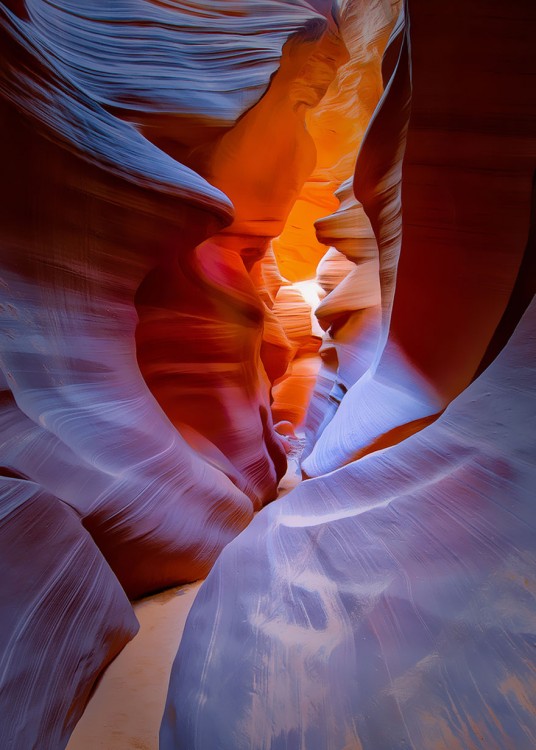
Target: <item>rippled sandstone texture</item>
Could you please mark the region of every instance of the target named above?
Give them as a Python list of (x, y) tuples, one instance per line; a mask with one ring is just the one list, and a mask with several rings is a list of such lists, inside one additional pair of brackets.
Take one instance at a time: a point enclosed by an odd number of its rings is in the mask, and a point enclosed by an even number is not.
[(293, 282), (314, 278), (316, 267), (327, 249), (324, 239), (314, 232), (314, 222), (336, 210), (339, 204), (333, 193), (353, 174), (357, 152), (371, 116), (382, 93), (381, 57), (400, 5), (399, 0), (352, 0), (340, 4), (340, 28), (349, 55), (347, 60), (339, 69), (335, 79), (329, 88), (320, 108), (310, 111), (307, 116), (307, 126), (316, 144), (318, 156), (314, 171), (306, 182), (292, 210), (284, 230), (274, 243), (274, 250), (283, 275)]
[[(62, 748), (99, 672), (137, 629), (126, 597), (204, 575), (223, 548), (273, 493), (285, 459), (269, 415), (268, 381), (279, 377), (288, 354), (285, 338), (267, 311), (276, 301), (280, 281), (260, 264), (314, 161), (302, 114), (328, 83), (325, 45), (336, 45), (329, 2), (189, 2), (10, 1), (0, 5), (2, 65), (0, 72), (2, 144), (0, 377), (1, 551), (5, 582), (2, 595), (1, 745), (21, 750)], [(177, 736), (236, 749), (261, 737), (276, 747), (388, 746), (402, 741), (454, 748), (480, 742), (530, 747), (535, 737), (524, 711), (529, 600), (525, 583), (531, 563), (524, 502), (530, 487), (527, 438), (517, 426), (532, 417), (525, 367), (534, 356), (529, 329), (523, 327), (503, 357), (430, 428), (398, 445), (308, 484), (261, 516), (237, 544), (228, 548), (196, 607), (174, 682), (162, 740)], [(355, 189), (372, 221), (379, 247), (382, 328), (371, 372), (327, 426), (307, 469), (312, 474), (350, 461), (383, 431), (443, 405), (462, 389), (478, 365), (506, 304), (527, 232), (532, 142), (530, 7), (525, 3), (482, 5), (446, 2), (440, 7), (410, 0), (412, 73), (410, 78), (408, 31), (401, 23), (383, 62), (387, 91), (359, 157)], [(262, 133), (277, 115), (292, 124), (277, 144), (279, 159), (298, 152), (297, 168), (279, 177)], [(175, 398), (165, 379), (174, 368), (188, 395)], [(175, 725), (174, 703), (200, 711)], [(346, 3), (365, 14), (388, 3)], [(273, 324), (270, 342), (259, 335), (263, 316)], [(213, 587), (221, 575), (225, 596), (220, 610)], [(480, 696), (491, 694), (492, 731)], [(318, 723), (298, 724), (317, 711)], [(205, 678), (196, 671), (207, 657)], [(458, 695), (468, 715), (460, 719)]]
[[(116, 3), (28, 0), (0, 4), (0, 42), (5, 61), (0, 71), (2, 160), (0, 291), (0, 446), (3, 569), (14, 569), (5, 589), (9, 616), (1, 619), (2, 642), (6, 660), (1, 685), (2, 748), (62, 748), (98, 673), (137, 629), (123, 590), (131, 597), (205, 575), (224, 545), (248, 524), (256, 507), (273, 496), (285, 455), (271, 424), (267, 384), (258, 369), (263, 310), (247, 273), (249, 245), (225, 244), (243, 218), (242, 207), (200, 174), (227, 188), (218, 148), (242, 116), (262, 98), (289, 45), (298, 58), (289, 76), (300, 83), (309, 60), (329, 32), (331, 2), (264, 2), (243, 7), (232, 2), (191, 3), (132, 0)], [(140, 372), (135, 339), (139, 319), (141, 361), (147, 308), (155, 305), (154, 278), (163, 280), (158, 305), (165, 305), (164, 338), (181, 292), (179, 313), (186, 322), (192, 303), (196, 318), (185, 334), (180, 360), (165, 353), (161, 361), (179, 368), (185, 362), (212, 366), (214, 399), (207, 394), (202, 415), (223, 432), (215, 436), (191, 420), (186, 401), (183, 416), (157, 392), (163, 411)], [(281, 221), (309, 163), (305, 160), (281, 201)], [(211, 338), (205, 338), (204, 314), (212, 317)], [(250, 452), (244, 457), (236, 446), (241, 440)], [(268, 216), (253, 214), (244, 218), (264, 221)], [(229, 403), (219, 422), (222, 401)], [(44, 569), (36, 576), (31, 562)], [(249, 432), (239, 434), (245, 419)]]
[(395, 748), (466, 750), (479, 747), (531, 749), (536, 739), (532, 663), (535, 600), (530, 585), (535, 562), (532, 520), (534, 434), (519, 426), (535, 420), (536, 306), (532, 305), (506, 349), (486, 372), (455, 400), (434, 424), (397, 445), (359, 460), (325, 477), (306, 481), (289, 495), (261, 512), (245, 532), (225, 549), (195, 600), (175, 663), (161, 733), (161, 750), (182, 747), (196, 749), (287, 748), (294, 750), (391, 750)]
[[(534, 82), (531, 27), (535, 11), (521, 0), (507, 7), (500, 29), (495, 14), (488, 17), (479, 3), (446, 2), (433, 10), (417, 0), (407, 6), (411, 25), (398, 24), (382, 64), (387, 87), (359, 152), (354, 182), (355, 194), (364, 207), (378, 240), (383, 324), (371, 367), (350, 389), (302, 467), (312, 477), (337, 468), (374, 448), (392, 444), (438, 413), (471, 381), (507, 306), (521, 264), (529, 229), (531, 185), (535, 166), (534, 99), (526, 95)], [(461, 13), (467, 22), (459, 28), (456, 20)], [(503, 57), (502, 47), (507, 37), (509, 53)], [(504, 59), (498, 73), (498, 58)]]
[(226, 547), (195, 600), (173, 670), (160, 747), (299, 750), (389, 750), (400, 747), (447, 750), (533, 748), (536, 743), (533, 661), (535, 606), (531, 574), (535, 566), (533, 517), (535, 435), (536, 311), (534, 296), (535, 136), (533, 32), (536, 8), (522, 1), (490, 4), (408, 0), (383, 61), (386, 89), (358, 156), (354, 187), (374, 230), (379, 252), (381, 318), (372, 363), (349, 390), (303, 466), (314, 477), (259, 514), (241, 536)]
[[(339, 122), (345, 122), (346, 129), (342, 140), (347, 147), (331, 169), (324, 167), (323, 174), (327, 177), (337, 174), (340, 178), (336, 195), (340, 203), (335, 213), (318, 219), (315, 224), (317, 241), (329, 248), (317, 268), (317, 278), (327, 295), (315, 312), (326, 333), (321, 351), (322, 365), (312, 397), (306, 423), (307, 442), (303, 458), (309, 455), (320, 435), (333, 416), (343, 396), (366, 371), (374, 360), (381, 328), (381, 295), (378, 246), (369, 220), (353, 191), (355, 160), (373, 112), (381, 97), (388, 74), (385, 64), (382, 71), (382, 56), (402, 3), (354, 0), (344, 4), (341, 15), (344, 38), (350, 52), (350, 60), (340, 71), (336, 82), (340, 88), (314, 118), (322, 122), (330, 114)], [(338, 265), (338, 279), (325, 284), (326, 263), (333, 267), (336, 261)]]
[[(354, 0), (343, 4), (340, 13), (340, 28), (349, 56), (339, 69), (322, 102), (322, 106), (309, 112), (305, 121), (317, 148), (316, 168), (304, 185), (291, 211), (283, 232), (272, 243), (281, 272), (294, 283), (302, 284), (313, 279), (318, 262), (331, 244), (341, 246), (351, 244), (356, 232), (354, 212), (349, 204), (356, 202), (350, 185), (357, 153), (371, 115), (382, 93), (381, 56), (397, 14), (400, 3), (381, 0), (368, 1)], [(373, 239), (375, 265), (371, 268), (374, 280), (365, 272), (358, 277), (356, 294), (350, 293), (351, 301), (343, 294), (341, 299), (334, 295), (316, 310), (323, 327), (328, 328), (336, 316), (340, 335), (336, 347), (341, 349), (340, 359), (356, 359), (356, 348), (361, 361), (371, 362), (361, 351), (361, 343), (352, 338), (362, 306), (370, 304), (370, 298), (379, 292), (376, 243)], [(298, 427), (304, 422), (304, 408), (309, 408), (315, 375), (319, 367), (318, 357), (297, 353), (288, 368), (284, 382), (278, 383), (274, 392), (275, 401), (272, 408), (276, 416), (292, 420)], [(317, 381), (306, 429), (311, 440), (316, 437), (332, 409), (330, 392), (334, 391), (335, 376), (333, 338), (324, 342), (321, 355), (324, 363)], [(338, 242), (333, 242), (329, 231), (321, 229), (326, 221), (325, 216), (335, 210), (334, 221), (326, 220)], [(349, 256), (355, 264), (363, 260), (356, 245)], [(351, 325), (343, 325), (342, 314), (348, 316), (355, 312)], [(348, 389), (355, 379), (348, 383), (348, 373), (342, 375), (342, 364), (340, 376)], [(350, 290), (356, 274), (344, 288)], [(365, 221), (369, 234), (373, 237), (369, 223)], [(320, 328), (315, 323), (316, 336)], [(352, 346), (344, 347), (351, 340)], [(372, 288), (366, 288), (370, 280)]]
[(1, 693), (0, 702), (1, 718), (0, 739), (2, 748), (63, 748), (99, 674), (137, 632), (138, 624), (126, 595), (97, 547), (73, 510), (31, 481), (0, 476), (0, 566), (2, 573), (0, 596), (2, 650), (0, 656)]
[[(228, 370), (243, 369), (237, 389), (256, 385), (262, 309), (239, 252), (248, 253), (250, 239), (263, 243), (283, 225), (289, 207), (314, 158), (311, 141), (303, 127), (303, 110), (317, 103), (322, 92), (315, 83), (314, 52), (325, 43), (337, 47), (326, 20), (308, 4), (268, 3), (237, 22), (230, 5), (204, 10), (205, 18), (197, 17), (190, 6), (166, 7), (144, 1), (119, 6), (109, 24), (99, 22), (98, 3), (53, 5), (35, 0), (26, 4), (29, 21), (19, 18), (3, 6), (3, 37), (12, 62), (4, 71), (4, 131), (11, 148), (5, 163), (3, 286), (2, 370), (17, 407), (5, 395), (10, 424), (32, 432), (33, 451), (23, 451), (12, 426), (1, 457), (10, 470), (36, 481), (66, 502), (77, 503), (85, 524), (114, 562), (114, 568), (131, 593), (200, 574), (222, 544), (251, 518), (252, 505), (246, 496), (209, 463), (201, 462), (157, 406), (138, 371), (133, 333), (137, 323), (134, 300), (142, 310), (153, 292), (181, 307), (191, 359), (201, 356), (208, 365), (217, 348), (209, 338), (202, 353), (194, 351), (201, 339), (194, 325), (203, 326), (204, 304), (212, 305), (216, 342), (223, 350), (213, 386), (227, 387), (224, 355), (236, 355), (236, 339), (242, 335), (245, 352)], [(278, 118), (293, 115), (295, 123), (282, 137), (281, 148), (293, 149), (300, 142), (305, 156), (283, 181), (268, 214), (258, 185), (264, 178), (265, 162), (237, 176), (230, 166), (235, 155), (251, 154), (250, 129), (263, 135), (264, 98), (233, 128), (229, 128), (255, 96), (260, 97), (287, 38), (293, 34), (267, 95), (282, 101)], [(209, 177), (233, 193), (231, 179), (245, 180), (243, 202), (237, 193), (235, 213), (227, 196), (143, 138), (128, 121), (133, 118), (154, 141), (166, 145), (166, 127), (177, 122), (175, 151), (192, 160), (191, 152), (201, 148)], [(199, 43), (205, 54), (200, 71), (212, 61), (214, 69), (210, 84), (203, 83), (194, 104), (190, 93), (192, 72), (162, 42), (174, 40), (183, 44)], [(267, 407), (267, 391), (251, 399), (258, 423), (249, 439), (274, 443)], [(146, 532), (140, 512), (151, 526), (154, 549), (146, 559), (133, 549)], [(222, 22), (233, 57), (228, 69), (221, 63)], [(74, 494), (67, 477), (76, 466), (85, 478)], [(152, 512), (167, 516), (162, 540), (158, 538), (159, 520)], [(189, 514), (186, 528), (178, 508), (183, 497)], [(246, 93), (238, 71), (249, 63)], [(104, 79), (97, 70), (109, 64), (111, 74)], [(229, 78), (235, 81), (233, 89), (220, 93)], [(135, 34), (129, 21), (133, 15), (140, 20)], [(34, 65), (35, 81), (22, 73)], [(149, 47), (161, 41), (164, 56)], [(140, 524), (137, 531), (129, 524), (129, 514)], [(156, 291), (150, 282), (155, 277), (163, 283)], [(216, 430), (223, 425), (212, 408)], [(153, 553), (170, 559), (153, 563)], [(222, 468), (237, 479), (222, 457)], [(170, 407), (172, 421), (182, 418)], [(234, 403), (227, 392), (220, 401)], [(249, 342), (248, 327), (256, 332)]]
[[(279, 66), (265, 95), (228, 132), (186, 158), (233, 201), (234, 215), (232, 223), (200, 245), (178, 265), (159, 268), (145, 279), (136, 297), (140, 321), (137, 332), (139, 365), (151, 390), (170, 419), (183, 432), (186, 425), (195, 448), (215, 457), (223, 469), (230, 463), (230, 476), (252, 498), (255, 508), (274, 498), (286, 465), (283, 449), (273, 434), (270, 406), (269, 380), (264, 371), (261, 352), (266, 304), (255, 288), (255, 278), (249, 274), (268, 249), (270, 240), (281, 232), (302, 185), (314, 167), (316, 155), (315, 143), (305, 127), (305, 113), (320, 102), (346, 53), (334, 22), (323, 34), (296, 36), (285, 45)], [(196, 435), (211, 442), (206, 448)]]

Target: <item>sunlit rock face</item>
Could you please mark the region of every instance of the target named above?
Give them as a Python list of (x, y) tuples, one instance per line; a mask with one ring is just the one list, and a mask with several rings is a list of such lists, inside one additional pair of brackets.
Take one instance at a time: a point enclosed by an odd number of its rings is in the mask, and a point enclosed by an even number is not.
[[(223, 552), (196, 599), (172, 673), (160, 747), (311, 750), (391, 750), (395, 748), (462, 750), (481, 747), (530, 750), (536, 743), (533, 672), (534, 598), (529, 585), (535, 563), (532, 512), (535, 443), (536, 303), (525, 309), (534, 291), (534, 102), (526, 93), (534, 88), (535, 72), (529, 63), (536, 9), (521, 0), (496, 7), (497, 16), (479, 3), (408, 1), (394, 29), (383, 60), (384, 92), (359, 153), (354, 180), (355, 197), (369, 218), (377, 246), (376, 297), (361, 309), (377, 311), (366, 367), (355, 372), (324, 425), (317, 400), (319, 438), (302, 466), (311, 479), (265, 510)], [(322, 303), (331, 327), (342, 307), (351, 312), (353, 284), (339, 309)], [(329, 379), (323, 371), (319, 389), (328, 400)], [(338, 362), (331, 362), (336, 384)], [(482, 373), (482, 358), (491, 365)]]
[[(294, 196), (315, 160), (304, 124), (304, 110), (317, 104), (331, 79), (318, 82), (315, 56), (324, 44), (340, 45), (328, 2), (266, 2), (249, 4), (228, 2), (192, 3), (133, 0), (105, 6), (92, 0), (55, 2), (31, 0), (0, 4), (0, 41), (5, 60), (0, 72), (2, 160), (0, 291), (0, 454), (3, 569), (15, 571), (5, 587), (7, 617), (2, 620), (2, 713), (7, 715), (5, 748), (62, 748), (97, 675), (136, 630), (124, 592), (131, 597), (204, 576), (225, 544), (249, 523), (254, 509), (273, 496), (286, 461), (272, 424), (267, 376), (260, 364), (264, 306), (250, 272), (284, 222)], [(295, 118), (281, 148), (301, 147), (304, 157), (281, 183), (275, 206), (265, 207), (257, 183), (263, 171), (243, 173), (245, 202), (230, 189), (225, 151), (237, 148), (247, 167), (248, 148), (242, 154), (237, 122), (280, 82), (288, 76), (280, 91), (284, 116)], [(183, 393), (176, 399), (166, 391), (170, 369)], [(32, 580), (18, 591), (18, 580)], [(36, 576), (33, 565), (47, 569)]]
[(322, 107), (310, 111), (307, 117), (307, 125), (317, 149), (317, 159), (314, 171), (305, 184), (293, 208), (284, 230), (274, 243), (275, 253), (283, 275), (293, 282), (314, 278), (317, 265), (327, 250), (324, 240), (314, 230), (314, 222), (330, 214), (338, 208), (338, 201), (334, 194), (341, 184), (353, 174), (356, 155), (371, 116), (382, 93), (381, 57), (400, 4), (397, 0), (350, 0), (340, 3), (340, 28), (348, 53), (347, 59), (341, 66), (322, 103)]
[(272, 391), (273, 402), (271, 406), (274, 422), (289, 421), (297, 428), (301, 426), (305, 418), (311, 393), (315, 383), (320, 363), (318, 355), (322, 333), (313, 311), (318, 304), (319, 298), (316, 283), (303, 282), (292, 285), (284, 285), (280, 288), (276, 297), (273, 312), (280, 323), (292, 348), (292, 356), (285, 374), (275, 382)]
[(160, 268), (145, 279), (138, 293), (137, 308), (141, 319), (137, 330), (138, 360), (147, 383), (170, 419), (196, 449), (215, 460), (223, 468), (229, 463), (228, 475), (251, 497), (256, 508), (275, 497), (278, 482), (287, 467), (283, 449), (274, 435), (270, 413), (270, 382), (263, 370), (261, 351), (266, 304), (255, 288), (255, 279), (249, 274), (269, 247), (270, 240), (280, 233), (304, 182), (314, 167), (316, 155), (315, 143), (305, 127), (305, 113), (320, 102), (346, 52), (333, 20), (330, 27), (295, 36), (284, 46), (280, 64), (265, 95), (230, 130), (187, 158), (216, 186), (232, 199), (235, 212), (233, 222), (187, 255), (180, 264)]
[(534, 602), (529, 583), (534, 565), (532, 518), (534, 432), (524, 427), (535, 420), (536, 305), (532, 305), (506, 349), (486, 372), (455, 400), (434, 424), (397, 445), (368, 456), (325, 477), (307, 481), (257, 516), (247, 530), (226, 548), (196, 599), (173, 671), (161, 735), (161, 748), (291, 748), (295, 750), (424, 748), (532, 748), (536, 740), (536, 723), (531, 708), (531, 660)]
[[(2, 463), (75, 507), (130, 595), (204, 575), (225, 543), (249, 522), (254, 508), (273, 496), (286, 462), (270, 417), (268, 382), (259, 360), (265, 307), (248, 273), (272, 235), (281, 230), (290, 206), (314, 162), (314, 148), (303, 124), (306, 109), (317, 104), (330, 82), (314, 57), (340, 46), (328, 4), (269, 2), (237, 17), (233, 4), (165, 4), (134, 0), (111, 10), (107, 21), (96, 2), (54, 4), (29, 0), (21, 17), (2, 5), (2, 39), (11, 63), (2, 70), (4, 139), (11, 144), (4, 165), (1, 367), (21, 416), (5, 441)], [(264, 204), (270, 159), (250, 167), (249, 155), (256, 143), (267, 149), (267, 135), (283, 120), (290, 128), (281, 130), (280, 156), (298, 147), (302, 156), (281, 182), (272, 206)], [(180, 156), (229, 192), (233, 201), (197, 173), (171, 157)], [(192, 97), (194, 71), (212, 70)], [(20, 440), (32, 424), (33, 451), (25, 451)], [(74, 491), (71, 475), (79, 470), (86, 478)], [(245, 165), (239, 176), (233, 168), (236, 157)], [(233, 53), (222, 60), (223, 41)], [(265, 124), (269, 111), (277, 121)]]
[[(343, 251), (356, 263), (366, 260), (357, 246), (367, 233), (372, 239), (374, 265), (371, 273), (364, 269), (358, 280), (359, 291), (350, 293), (351, 302), (344, 293), (333, 295), (316, 309), (322, 328), (332, 329), (325, 339), (321, 352), (323, 363), (314, 390), (311, 375), (318, 370), (318, 361), (296, 359), (288, 369), (284, 386), (287, 412), (286, 417), (303, 423), (303, 405), (309, 405), (306, 432), (308, 440), (305, 456), (311, 451), (314, 442), (333, 414), (341, 386), (348, 389), (371, 362), (355, 334), (356, 325), (364, 329), (363, 336), (372, 341), (377, 328), (378, 315), (361, 315), (361, 308), (371, 303), (366, 300), (356, 307), (356, 300), (366, 290), (367, 299), (379, 293), (377, 246), (368, 219), (356, 221), (355, 200), (351, 184), (357, 152), (371, 115), (382, 93), (381, 57), (397, 14), (399, 4), (380, 0), (371, 3), (354, 0), (343, 4), (340, 13), (340, 28), (349, 56), (341, 66), (320, 107), (311, 111), (307, 117), (307, 126), (318, 150), (315, 170), (306, 182), (295, 203), (282, 233), (273, 243), (275, 254), (282, 273), (291, 281), (300, 283), (313, 278), (330, 245), (337, 247), (352, 245)], [(337, 383), (337, 352), (333, 348), (335, 327), (339, 330), (337, 347), (344, 351), (341, 357), (341, 373)], [(297, 402), (293, 415), (287, 407), (291, 400)], [(367, 323), (369, 317), (374, 318), (374, 333)], [(361, 362), (361, 370), (350, 365), (357, 359)], [(346, 319), (359, 309), (350, 324)], [(348, 281), (347, 291), (352, 288), (353, 279)], [(342, 373), (347, 363), (351, 372)], [(277, 402), (273, 408), (279, 413)], [(331, 218), (324, 218), (335, 211)], [(365, 319), (357, 324), (357, 318)]]
[[(525, 80), (533, 81), (534, 72), (525, 65), (532, 42), (526, 28), (534, 16), (523, 2), (510, 5), (505, 17), (514, 50), (497, 77), (494, 71), (503, 35), (476, 5), (467, 11), (453, 1), (431, 12), (419, 1), (408, 5), (410, 25), (398, 25), (383, 63), (387, 88), (359, 153), (354, 184), (356, 195), (370, 218), (379, 246), (383, 317), (382, 333), (372, 366), (348, 392), (303, 467), (310, 477), (329, 471), (375, 448), (394, 443), (434, 416), (470, 382), (507, 305), (521, 262), (529, 230), (531, 184), (534, 167), (534, 132), (528, 124), (534, 117), (534, 101), (526, 96)], [(458, 11), (473, 21), (460, 30), (455, 21)], [(457, 38), (455, 54), (449, 44), (451, 38)]]

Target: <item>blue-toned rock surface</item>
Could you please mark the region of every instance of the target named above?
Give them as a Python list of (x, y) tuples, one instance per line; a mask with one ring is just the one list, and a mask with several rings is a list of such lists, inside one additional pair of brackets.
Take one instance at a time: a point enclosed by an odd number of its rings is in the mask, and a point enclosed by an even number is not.
[(303, 482), (295, 491), (261, 512), (247, 529), (225, 549), (194, 602), (172, 673), (167, 706), (161, 730), (161, 750), (218, 748), (222, 750), (391, 750), (395, 748), (461, 750), (481, 748), (531, 750), (536, 742), (533, 663), (536, 619), (534, 592), (534, 468), (536, 412), (536, 306), (533, 302), (508, 345), (489, 369), (449, 406), (437, 422), (395, 446), (379, 451), (323, 477)]

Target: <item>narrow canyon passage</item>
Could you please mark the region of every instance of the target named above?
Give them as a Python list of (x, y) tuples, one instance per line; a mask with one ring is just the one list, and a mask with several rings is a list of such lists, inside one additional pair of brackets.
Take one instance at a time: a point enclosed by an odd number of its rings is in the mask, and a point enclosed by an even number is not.
[[(210, 180), (232, 197), (237, 216), (224, 235), (210, 240), (210, 255), (198, 247), (190, 272), (179, 277), (179, 268), (158, 269), (145, 279), (137, 294), (137, 356), (144, 378), (175, 427), (194, 449), (226, 473), (246, 494), (253, 494), (255, 509), (274, 497), (273, 489), (263, 492), (247, 472), (259, 470), (257, 456), (262, 446), (263, 429), (245, 434), (246, 451), (236, 440), (237, 430), (245, 430), (254, 416), (238, 406), (240, 382), (268, 379), (272, 386), (266, 401), (287, 463), (284, 476), (278, 476), (277, 502), (301, 482), (300, 458), (306, 442), (305, 431), (306, 414), (321, 363), (319, 350), (324, 332), (313, 313), (323, 295), (335, 288), (354, 266), (343, 255), (316, 240), (314, 222), (340, 206), (334, 192), (352, 167), (350, 153), (355, 153), (355, 132), (350, 144), (338, 141), (335, 150), (324, 145), (330, 111), (341, 109), (340, 79), (351, 72), (356, 78), (357, 64), (346, 60), (344, 70), (335, 77), (335, 67), (328, 77), (323, 73), (324, 98), (306, 115), (308, 144), (314, 157), (304, 172), (295, 145), (287, 158), (278, 152), (277, 133), (285, 134), (287, 111), (278, 114), (278, 100), (265, 95), (242, 121), (240, 132), (229, 131), (235, 143), (203, 148), (203, 158)], [(133, 607), (141, 629), (104, 673), (67, 746), (67, 750), (86, 750), (90, 748), (156, 750), (171, 669), (187, 616), (202, 582), (198, 581), (138, 600)], [(244, 358), (231, 382), (221, 377), (221, 366), (213, 364), (219, 343), (216, 332), (228, 332), (231, 325), (237, 330), (221, 358), (230, 363), (238, 350)], [(249, 321), (257, 316), (259, 308), (264, 318), (259, 361), (259, 345), (248, 345)], [(278, 196), (290, 179), (300, 187), (287, 207)], [(263, 145), (275, 170), (266, 175), (268, 163), (251, 158)], [(260, 178), (269, 185), (271, 207), (265, 207), (265, 195), (254, 192)], [(218, 177), (218, 152), (231, 162), (228, 176)], [(262, 232), (272, 231), (276, 239), (251, 234), (262, 221)], [(339, 115), (338, 131), (344, 130), (349, 118)], [(378, 58), (375, 72), (379, 96), (381, 72)], [(223, 271), (217, 276), (212, 265), (216, 256)], [(253, 160), (253, 176), (241, 170)], [(236, 304), (245, 299), (251, 309)], [(264, 215), (272, 217), (270, 231)], [(280, 69), (286, 65), (284, 49)], [(202, 274), (203, 285), (194, 282)], [(387, 21), (382, 36), (387, 40)], [(266, 123), (267, 111), (273, 123)], [(278, 212), (279, 224), (272, 218)]]
[(0, 129), (3, 147), (0, 225), (0, 749), (12, 750), (428, 750), (532, 750), (536, 745), (533, 662), (536, 613), (533, 503), (536, 447), (535, 233), (536, 229), (536, 5), (525, 0), (250, 0), (0, 0)]
[[(103, 674), (67, 745), (67, 750), (86, 750), (101, 748), (108, 750), (159, 750), (158, 736), (165, 704), (171, 670), (180, 642), (186, 619), (203, 581), (198, 581), (144, 598), (134, 603), (134, 611), (141, 629)], [(300, 482), (300, 474), (298, 462), (300, 446), (291, 456), (287, 473), (280, 483), (280, 497), (284, 496)]]

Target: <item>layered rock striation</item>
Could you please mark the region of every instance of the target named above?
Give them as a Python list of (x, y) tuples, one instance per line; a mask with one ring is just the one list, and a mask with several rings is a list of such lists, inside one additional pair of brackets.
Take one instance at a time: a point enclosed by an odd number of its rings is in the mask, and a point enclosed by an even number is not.
[[(532, 748), (536, 741), (530, 648), (534, 635), (534, 600), (530, 582), (535, 560), (531, 511), (534, 479), (535, 301), (534, 248), (534, 99), (529, 97), (536, 71), (531, 53), (535, 11), (522, 1), (488, 8), (478, 3), (447, 2), (433, 6), (420, 0), (407, 0), (386, 48), (383, 64), (385, 90), (360, 149), (354, 180), (355, 195), (369, 218), (377, 245), (376, 297), (370, 300), (378, 315), (363, 370), (347, 370), (349, 385), (324, 424), (316, 423), (317, 440), (302, 466), (311, 479), (265, 510), (225, 549), (195, 601), (174, 667), (161, 732), (161, 747), (294, 748), (301, 750), (411, 748)], [(344, 305), (329, 314), (332, 330), (338, 313), (347, 321), (353, 284)], [(358, 350), (358, 336), (348, 335), (347, 351)], [(331, 372), (337, 384), (339, 364), (334, 359)], [(220, 685), (233, 685), (222, 698)]]
[[(525, 94), (535, 76), (530, 52), (533, 12), (524, 2), (513, 3), (505, 13), (505, 30), (476, 3), (468, 9), (450, 1), (431, 11), (421, 2), (405, 4), (409, 23), (400, 18), (384, 57), (385, 92), (371, 122), (357, 160), (354, 189), (369, 218), (378, 241), (383, 323), (372, 365), (345, 395), (340, 407), (303, 466), (310, 477), (330, 471), (373, 449), (394, 443), (436, 416), (472, 380), (510, 299), (526, 247), (530, 221), (531, 186), (534, 170), (534, 101)], [(498, 73), (504, 33), (512, 47)], [(459, 13), (468, 21), (461, 30), (456, 23)]]
[(367, 456), (324, 477), (309, 480), (257, 516), (245, 532), (225, 549), (194, 602), (173, 671), (161, 733), (161, 748), (218, 748), (374, 749), (443, 747), (453, 750), (482, 747), (530, 749), (536, 740), (531, 667), (534, 602), (530, 581), (534, 563), (532, 509), (535, 406), (536, 307), (533, 302), (508, 345), (488, 370), (454, 401), (434, 424), (396, 445)]
[[(276, 230), (244, 229), (243, 222), (266, 222), (277, 208), (281, 222), (313, 159), (301, 112), (321, 99), (310, 60), (327, 38), (339, 44), (329, 2), (261, 2), (244, 9), (241, 3), (174, 3), (131, 0), (110, 6), (92, 0), (60, 3), (31, 0), (0, 4), (1, 44), (5, 60), (0, 73), (2, 142), (6, 144), (2, 173), (0, 287), (0, 462), (2, 479), (2, 563), (14, 571), (6, 590), (10, 615), (1, 625), (6, 658), (2, 674), (0, 711), (10, 717), (0, 731), (3, 748), (63, 748), (98, 674), (136, 630), (127, 598), (204, 576), (225, 544), (248, 524), (255, 508), (272, 498), (285, 465), (284, 451), (271, 423), (268, 380), (260, 364), (264, 306), (250, 276), (250, 235), (265, 242)], [(284, 75), (279, 94), (295, 120), (285, 147), (291, 148), (300, 134), (308, 154), (267, 213), (256, 213), (263, 200), (256, 186), (244, 185), (244, 205), (228, 184), (225, 154), (234, 152), (241, 124)], [(47, 568), (47, 574), (33, 576), (31, 559)], [(297, 115), (286, 91), (294, 81)], [(170, 397), (167, 391), (170, 373), (176, 381)], [(16, 591), (18, 576), (26, 580), (20, 593)], [(258, 173), (243, 176), (254, 184)]]
[[(6, 575), (1, 597), (0, 746), (17, 750), (64, 748), (98, 675), (138, 629), (128, 599), (205, 576), (223, 552), (196, 601), (175, 666), (161, 736), (162, 747), (327, 749), (414, 747), (530, 749), (536, 740), (530, 708), (531, 567), (534, 563), (529, 513), (534, 386), (534, 295), (535, 157), (532, 40), (535, 11), (523, 0), (501, 3), (407, 0), (393, 28), (400, 3), (332, 0), (185, 1), (8, 0), (0, 5), (0, 131), (4, 147), (0, 212), (0, 556)], [(323, 364), (307, 419), (308, 443), (303, 469), (312, 479), (269, 508), (286, 465), (287, 436), (302, 422), (318, 361), (321, 325)], [(325, 295), (312, 319), (309, 280), (329, 247), (316, 275)]]

